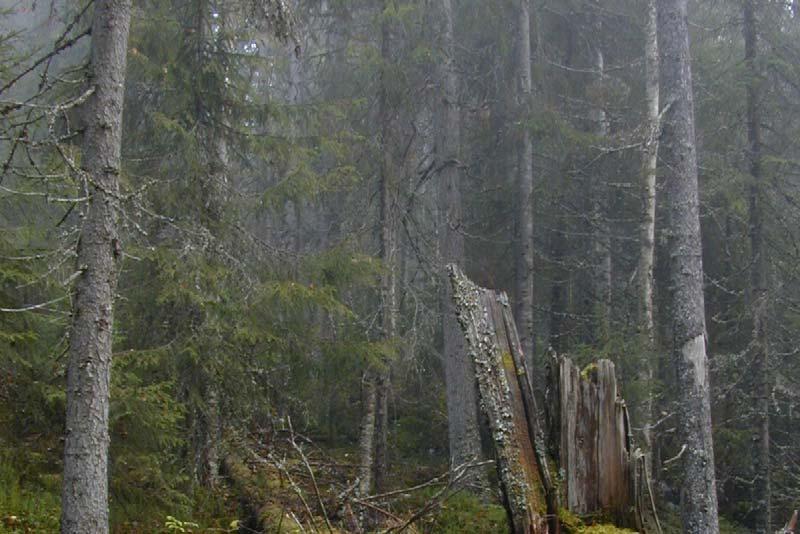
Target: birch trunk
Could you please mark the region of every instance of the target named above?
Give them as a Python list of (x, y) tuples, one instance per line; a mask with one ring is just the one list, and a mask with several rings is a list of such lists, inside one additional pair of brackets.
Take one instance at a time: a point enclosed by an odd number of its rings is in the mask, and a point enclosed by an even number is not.
[(755, 526), (758, 532), (771, 533), (770, 437), (769, 414), (770, 381), (767, 324), (768, 295), (767, 290), (767, 261), (763, 238), (762, 181), (761, 138), (759, 96), (759, 74), (757, 66), (758, 33), (753, 0), (745, 0), (743, 7), (745, 58), (748, 75), (747, 98), (747, 125), (751, 179), (749, 207), (751, 254), (751, 302), (753, 329), (752, 338), (757, 426), (754, 435), (754, 462), (755, 478), (753, 487), (756, 512)]
[(518, 156), (517, 199), (517, 216), (518, 236), (515, 267), (515, 315), (520, 334), (523, 351), (529, 358), (533, 357), (534, 351), (533, 322), (533, 205), (533, 144), (531, 132), (527, 122), (530, 116), (532, 100), (531, 38), (530, 23), (530, 0), (518, 0), (517, 73), (518, 84), (517, 93), (521, 135)]
[[(462, 225), (461, 172), (459, 165), (460, 136), (461, 128), (458, 89), (458, 75), (456, 66), (452, 0), (441, 0), (441, 28), (443, 61), (440, 75), (441, 85), (440, 111), (437, 115), (437, 155), (441, 169), (439, 178), (440, 228), (440, 253), (444, 264), (462, 265), (464, 256), (464, 239)], [(449, 280), (444, 273), (442, 282), (441, 299), (444, 363), (448, 417), (448, 435), (451, 468), (484, 458), (481, 445), (477, 387), (472, 363), (467, 354), (463, 336), (454, 313)], [(489, 487), (486, 470), (475, 469), (464, 482), (465, 486), (470, 487), (477, 493), (482, 493)]]
[(77, 253), (77, 265), (81, 272), (75, 290), (67, 372), (67, 399), (61, 525), (61, 532), (95, 534), (108, 532), (108, 487), (109, 405), (114, 295), (121, 253), (117, 226), (123, 102), (125, 81), (127, 45), (131, 15), (131, 0), (96, 0), (92, 29), (91, 63), (94, 92), (86, 103), (82, 169), (89, 183), (92, 196), (85, 216)]
[(691, 68), (688, 25), (687, 0), (658, 0), (657, 5), (660, 57), (660, 68), (663, 96), (670, 106), (665, 111), (660, 150), (666, 181), (666, 201), (669, 213), (671, 298), (673, 318), (673, 348), (678, 380), (678, 398), (681, 405), (680, 427), (686, 449), (681, 460), (683, 465), (681, 504), (684, 533), (719, 533), (711, 422), (709, 373), (706, 351), (706, 332), (704, 308), (702, 251), (699, 216), (698, 184)]

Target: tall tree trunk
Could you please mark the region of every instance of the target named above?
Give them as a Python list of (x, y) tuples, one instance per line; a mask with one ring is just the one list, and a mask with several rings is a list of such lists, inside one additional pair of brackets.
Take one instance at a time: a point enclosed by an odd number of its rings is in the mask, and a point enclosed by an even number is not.
[(749, 207), (751, 254), (751, 302), (753, 329), (752, 347), (753, 353), (757, 426), (754, 435), (754, 461), (755, 479), (753, 488), (756, 517), (755, 525), (758, 532), (771, 533), (770, 439), (769, 412), (770, 381), (767, 323), (768, 294), (767, 289), (767, 258), (763, 241), (762, 181), (761, 140), (759, 98), (759, 72), (756, 64), (757, 58), (758, 36), (753, 0), (745, 0), (743, 8), (745, 51), (745, 58), (748, 71), (747, 102), (747, 125), (751, 179)]
[[(390, 108), (388, 82), (385, 76), (385, 71), (391, 63), (391, 24), (387, 10), (393, 8), (392, 2), (388, 0), (383, 3), (383, 13), (381, 27), (381, 47), (382, 69), (379, 102), (380, 153), (381, 151), (379, 231), (380, 255), (383, 266), (380, 283), (382, 336), (389, 343), (395, 338), (397, 329), (397, 296), (396, 281), (397, 259), (396, 200), (396, 178), (394, 170), (391, 140), (391, 131), (392, 114)], [(385, 367), (375, 372), (371, 372), (369, 380), (374, 380), (375, 395), (366, 397), (367, 401), (376, 403), (365, 408), (365, 419), (374, 413), (374, 429), (368, 429), (366, 421), (362, 424), (361, 455), (363, 465), (370, 457), (374, 488), (382, 488), (387, 468), (388, 408), (388, 393), (390, 385), (390, 362), (385, 362)], [(371, 433), (373, 442), (368, 442)]]
[[(227, 139), (220, 128), (220, 123), (224, 121), (225, 108), (212, 109), (208, 104), (209, 95), (202, 92), (204, 88), (197, 87), (194, 94), (199, 134), (206, 163), (206, 173), (200, 185), (203, 197), (203, 219), (208, 223), (208, 231), (216, 237), (220, 237), (227, 198), (229, 155)], [(205, 366), (203, 374), (204, 381), (202, 394), (203, 406), (195, 413), (199, 423), (199, 463), (196, 467), (199, 482), (209, 488), (217, 487), (221, 457), (220, 445), (222, 434), (218, 377), (214, 369), (214, 361), (220, 356), (215, 352), (222, 349), (210, 344), (206, 349), (206, 358), (212, 363)], [(216, 8), (207, 0), (196, 0), (195, 7), (197, 46), (195, 60), (199, 71), (203, 71), (206, 64), (211, 60), (210, 54), (212, 50), (221, 56), (231, 51), (225, 33), (228, 29), (229, 16), (226, 11)], [(219, 85), (209, 89), (219, 93), (217, 101), (224, 101), (225, 86), (223, 80), (218, 80)], [(211, 18), (215, 12), (220, 26), (217, 34), (213, 32)], [(210, 295), (209, 298), (217, 299), (219, 295)]]
[(376, 381), (372, 371), (367, 371), (363, 379), (363, 388), (362, 397), (363, 411), (359, 445), (360, 453), (358, 474), (359, 478), (359, 495), (364, 496), (369, 495), (373, 488), (374, 482), (375, 427), (377, 406)]
[[(612, 300), (612, 265), (609, 220), (609, 189), (605, 180), (604, 171), (606, 166), (601, 165), (592, 178), (592, 186), (593, 192), (591, 201), (592, 211), (591, 215), (592, 243), (592, 262), (593, 270), (592, 281), (594, 297), (592, 333), (594, 343), (606, 343), (609, 337)], [(610, 125), (605, 107), (606, 103), (602, 87), (605, 82), (605, 56), (599, 43), (595, 51), (595, 68), (597, 75), (598, 100), (594, 111), (595, 133), (601, 144), (605, 143), (610, 131)], [(598, 36), (602, 31), (602, 23), (598, 20), (595, 25)]]
[(718, 533), (717, 501), (711, 421), (709, 372), (706, 351), (706, 329), (704, 308), (702, 252), (699, 213), (698, 182), (687, 6), (688, 0), (658, 0), (657, 5), (662, 90), (669, 107), (665, 112), (660, 151), (666, 178), (666, 200), (669, 214), (671, 299), (672, 303), (674, 356), (677, 372), (682, 432), (685, 448), (683, 452), (682, 514), (684, 533)]
[[(396, 211), (397, 179), (393, 159), (391, 139), (392, 125), (392, 113), (387, 80), (383, 76), (381, 82), (380, 107), (380, 149), (382, 154), (381, 167), (380, 218), (380, 250), (383, 272), (381, 279), (381, 298), (382, 304), (381, 315), (383, 335), (387, 342), (394, 340), (397, 332), (397, 256), (398, 250), (396, 220), (397, 216)], [(390, 383), (390, 361), (377, 381), (378, 412), (376, 422), (376, 433), (375, 484), (378, 489), (383, 489), (387, 468), (388, 414), (388, 398)], [(391, 28), (389, 19), (385, 14), (381, 29), (381, 55), (384, 69), (392, 63), (391, 50)]]
[[(464, 238), (462, 224), (461, 172), (459, 158), (461, 127), (458, 88), (458, 75), (456, 65), (452, 0), (441, 0), (440, 15), (443, 60), (440, 69), (441, 98), (436, 116), (437, 139), (436, 144), (438, 164), (441, 168), (439, 176), (440, 252), (443, 264), (453, 264), (463, 267), (464, 253)], [(441, 298), (444, 364), (448, 415), (448, 431), (451, 468), (483, 458), (481, 444), (477, 386), (472, 362), (466, 351), (463, 335), (456, 319), (451, 297), (452, 289), (445, 272), (442, 279)], [(489, 487), (486, 470), (474, 469), (463, 484), (479, 492)]]
[(530, 0), (518, 0), (517, 23), (517, 104), (520, 120), (520, 142), (518, 148), (517, 207), (517, 248), (515, 256), (515, 315), (525, 356), (529, 359), (533, 357), (534, 350), (533, 315), (533, 178), (534, 169), (532, 136), (528, 124), (532, 102), (531, 32), (530, 27)]
[(96, 0), (92, 29), (91, 60), (94, 90), (86, 105), (82, 167), (92, 195), (84, 221), (77, 252), (77, 264), (81, 272), (75, 290), (67, 372), (67, 400), (61, 523), (61, 532), (95, 534), (108, 532), (108, 488), (109, 404), (114, 295), (121, 252), (117, 226), (123, 102), (125, 81), (127, 45), (131, 15), (131, 0)]
[[(660, 123), (659, 125), (659, 67), (656, 6), (655, 0), (648, 0), (648, 6), (645, 52), (646, 130), (642, 153), (642, 218), (640, 228), (640, 246), (638, 262), (639, 300), (639, 328), (642, 336), (644, 357), (641, 362), (639, 376), (640, 381), (647, 385), (647, 397), (644, 401), (643, 409), (639, 410), (644, 446), (648, 452), (652, 452), (653, 442), (651, 427), (653, 416), (653, 398), (652, 389), (653, 371), (651, 359), (655, 349), (654, 305), (653, 295), (654, 277), (656, 194), (657, 167)], [(652, 473), (652, 455), (648, 454), (646, 464), (648, 474)]]

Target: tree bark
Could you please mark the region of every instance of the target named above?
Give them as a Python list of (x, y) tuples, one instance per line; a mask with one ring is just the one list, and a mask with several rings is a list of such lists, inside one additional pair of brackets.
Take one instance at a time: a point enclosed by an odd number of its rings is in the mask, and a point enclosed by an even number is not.
[[(660, 97), (659, 88), (659, 66), (656, 4), (655, 0), (648, 0), (645, 55), (646, 123), (646, 132), (642, 152), (642, 219), (640, 227), (640, 246), (638, 262), (639, 298), (639, 326), (643, 343), (643, 355), (638, 379), (646, 385), (648, 393), (641, 409), (637, 410), (640, 415), (644, 448), (650, 454), (653, 449), (653, 438), (651, 428), (653, 417), (653, 399), (652, 390), (653, 372), (651, 357), (655, 350), (654, 303), (653, 289), (654, 283), (656, 192), (657, 167), (660, 123), (659, 118)], [(652, 474), (652, 455), (646, 454), (646, 467), (648, 475)]]
[(706, 329), (704, 308), (702, 251), (699, 215), (699, 204), (690, 49), (688, 25), (687, 0), (658, 0), (657, 7), (660, 55), (660, 68), (663, 96), (669, 107), (665, 110), (660, 152), (666, 179), (666, 200), (669, 215), (670, 291), (673, 319), (673, 355), (677, 371), (682, 437), (686, 446), (683, 462), (681, 506), (684, 533), (715, 533), (719, 532), (711, 421), (709, 376), (706, 349)]
[[(452, 286), (456, 314), (464, 332), (467, 349), (473, 362), (480, 393), (481, 405), (488, 419), (496, 452), (498, 471), (514, 534), (545, 534), (549, 531), (545, 515), (547, 508), (541, 465), (536, 449), (536, 441), (527, 417), (536, 417), (534, 410), (527, 410), (523, 389), (519, 382), (520, 371), (515, 362), (512, 337), (506, 329), (503, 309), (508, 306), (507, 298), (494, 292), (477, 287), (460, 272), (456, 266), (450, 265), (448, 269)], [(543, 448), (537, 452), (544, 458)], [(521, 360), (521, 353), (515, 360)]]
[(95, 534), (108, 532), (108, 487), (109, 405), (114, 293), (117, 283), (121, 250), (117, 228), (121, 142), (127, 46), (131, 15), (131, 0), (96, 0), (92, 29), (91, 61), (94, 92), (87, 101), (85, 113), (86, 128), (83, 145), (82, 171), (92, 194), (84, 220), (77, 252), (77, 265), (81, 273), (75, 288), (67, 374), (67, 398), (61, 524), (61, 532)]
[(640, 249), (638, 265), (639, 289), (640, 327), (647, 344), (652, 350), (655, 340), (653, 288), (654, 284), (655, 230), (656, 198), (656, 184), (660, 126), (659, 115), (660, 103), (659, 80), (659, 55), (657, 25), (656, 0), (648, 0), (648, 16), (646, 34), (645, 65), (646, 111), (646, 136), (642, 152), (643, 176), (642, 199), (643, 214), (640, 229)]
[[(382, 337), (388, 342), (394, 341), (397, 331), (397, 252), (396, 205), (397, 181), (394, 170), (392, 150), (391, 146), (392, 116), (390, 107), (388, 82), (382, 73), (379, 100), (379, 149), (381, 153), (380, 183), (379, 230), (380, 254), (383, 267), (380, 283)], [(362, 464), (366, 463), (366, 458), (371, 458), (374, 486), (380, 489), (383, 485), (387, 467), (388, 409), (388, 394), (390, 382), (389, 362), (384, 362), (386, 365), (372, 373), (376, 392), (373, 399), (369, 394), (366, 398), (368, 402), (375, 402), (374, 406), (365, 408), (365, 418), (374, 411), (374, 430), (368, 430), (366, 420), (362, 426)], [(381, 58), (384, 66), (391, 64), (391, 30), (389, 16), (384, 12), (381, 25)], [(389, 2), (384, 2), (383, 7), (384, 11), (390, 7)], [(367, 439), (372, 434), (372, 443)], [(369, 451), (365, 450), (369, 446), (373, 448)]]
[(531, 34), (530, 27), (530, 0), (518, 0), (517, 23), (517, 102), (521, 142), (518, 148), (517, 204), (517, 245), (515, 267), (515, 315), (520, 334), (523, 351), (529, 359), (534, 355), (533, 310), (533, 166), (533, 141), (528, 121), (530, 117), (532, 101)]
[[(609, 189), (604, 179), (603, 172), (605, 166), (601, 166), (591, 179), (593, 192), (591, 200), (592, 254), (593, 273), (592, 278), (594, 304), (593, 309), (592, 339), (594, 343), (606, 343), (609, 337), (612, 301), (612, 271), (611, 242), (609, 224)], [(599, 43), (595, 51), (595, 67), (597, 74), (598, 100), (595, 104), (594, 115), (595, 133), (601, 144), (605, 143), (610, 131), (610, 125), (605, 107), (606, 103), (602, 87), (605, 82), (605, 56)], [(598, 36), (602, 30), (602, 23), (598, 20), (596, 25)]]
[[(459, 158), (461, 126), (458, 90), (458, 75), (456, 65), (452, 0), (441, 0), (440, 15), (443, 60), (440, 73), (441, 99), (437, 120), (437, 163), (441, 169), (439, 176), (440, 232), (440, 252), (443, 263), (463, 266), (464, 254), (464, 238), (462, 226), (461, 172)], [(444, 364), (448, 417), (448, 435), (451, 468), (484, 458), (481, 444), (477, 386), (471, 360), (467, 354), (463, 337), (453, 310), (450, 284), (445, 272), (442, 279), (441, 298)], [(484, 493), (489, 486), (486, 470), (475, 468), (462, 484), (479, 494)]]
[[(209, 96), (205, 91), (217, 92), (215, 100), (224, 101), (226, 87), (221, 79), (215, 87), (195, 87), (194, 100), (199, 138), (204, 153), (205, 173), (200, 183), (203, 205), (202, 219), (207, 223), (209, 234), (220, 238), (228, 193), (229, 153), (227, 139), (219, 126), (224, 120), (226, 111), (222, 105), (216, 109), (208, 105)], [(210, 344), (206, 349), (206, 358), (209, 363), (203, 367), (202, 406), (196, 409), (194, 415), (198, 429), (198, 444), (196, 474), (199, 482), (210, 489), (218, 485), (221, 459), (222, 419), (220, 408), (219, 387), (217, 374), (214, 370), (214, 362), (219, 356), (219, 347)], [(217, 9), (207, 0), (195, 0), (195, 34), (198, 38), (194, 59), (198, 71), (203, 71), (211, 59), (210, 50), (222, 56), (231, 52), (225, 34), (230, 17), (224, 9)], [(212, 15), (215, 11), (218, 16), (216, 23), (220, 25), (218, 35), (212, 31)], [(209, 298), (217, 299), (220, 295), (210, 295)]]
[(359, 446), (360, 459), (358, 472), (359, 480), (359, 495), (364, 496), (369, 495), (373, 488), (374, 482), (374, 467), (375, 434), (377, 403), (376, 381), (373, 372), (369, 371), (364, 375), (362, 399), (363, 410)]
[(752, 345), (754, 367), (753, 372), (755, 383), (756, 417), (757, 421), (754, 437), (754, 499), (756, 515), (755, 525), (758, 532), (771, 533), (771, 508), (769, 399), (771, 387), (769, 364), (769, 343), (767, 332), (768, 293), (767, 288), (767, 260), (764, 239), (762, 200), (763, 188), (759, 94), (759, 73), (757, 65), (758, 33), (753, 0), (745, 0), (743, 7), (743, 29), (745, 44), (745, 59), (748, 72), (747, 99), (747, 117), (748, 151), (751, 179), (749, 198), (749, 217), (751, 253), (751, 274)]

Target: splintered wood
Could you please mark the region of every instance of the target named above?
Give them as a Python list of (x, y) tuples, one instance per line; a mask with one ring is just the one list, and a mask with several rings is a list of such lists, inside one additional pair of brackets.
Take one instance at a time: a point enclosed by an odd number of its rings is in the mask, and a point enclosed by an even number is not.
[(565, 504), (573, 513), (584, 515), (601, 511), (612, 517), (617, 524), (634, 525), (634, 517), (630, 453), (631, 445), (627, 408), (618, 394), (614, 364), (607, 360), (601, 360), (582, 371), (568, 358), (560, 357), (550, 364), (557, 370), (558, 398), (550, 403), (554, 420), (553, 434), (557, 432), (559, 464), (564, 475)]
[[(640, 450), (633, 454), (627, 407), (619, 394), (614, 365), (611, 361), (601, 360), (582, 371), (567, 358), (552, 356), (547, 407), (549, 435), (545, 438), (530, 379), (531, 371), (521, 347), (506, 295), (476, 286), (456, 266), (448, 266), (456, 315), (464, 333), (468, 355), (473, 365), (479, 393), (481, 409), (487, 420), (495, 450), (500, 481), (505, 497), (514, 532), (520, 534), (558, 533), (557, 515), (561, 506), (580, 516), (608, 518), (618, 525), (635, 528), (643, 532), (660, 532)], [(558, 478), (551, 471), (551, 465), (556, 466)], [(548, 451), (557, 457), (549, 460)]]
[(546, 498), (534, 447), (534, 440), (528, 424), (528, 418), (508, 335), (503, 319), (503, 307), (507, 307), (507, 300), (497, 293), (477, 287), (454, 266), (449, 266), (457, 318), (465, 334), (466, 346), (474, 365), (481, 401), (481, 407), (488, 420), (496, 452), (499, 474), (515, 534), (544, 534), (549, 532), (546, 516)]

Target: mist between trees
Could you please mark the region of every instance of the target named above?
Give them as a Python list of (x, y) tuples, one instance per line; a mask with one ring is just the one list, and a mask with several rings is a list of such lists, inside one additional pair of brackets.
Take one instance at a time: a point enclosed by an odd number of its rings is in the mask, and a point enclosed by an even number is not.
[[(0, 0), (0, 532), (601, 532), (626, 527), (652, 532), (776, 532), (799, 506), (800, 247), (800, 4), (793, 0)], [(606, 456), (621, 448), (632, 490), (660, 521), (635, 519), (607, 494)], [(483, 289), (468, 322), (446, 266), (452, 264)], [(535, 493), (514, 502), (513, 486), (521, 481)]]

